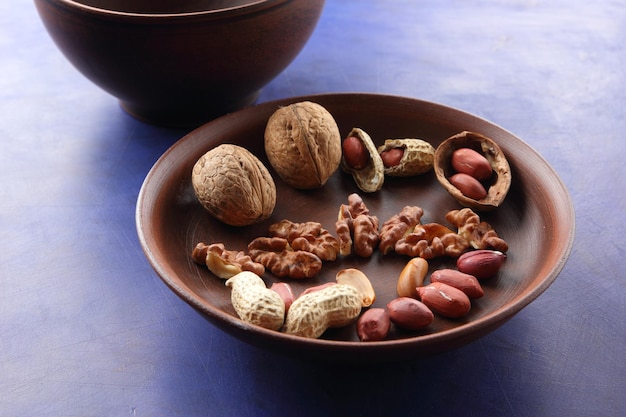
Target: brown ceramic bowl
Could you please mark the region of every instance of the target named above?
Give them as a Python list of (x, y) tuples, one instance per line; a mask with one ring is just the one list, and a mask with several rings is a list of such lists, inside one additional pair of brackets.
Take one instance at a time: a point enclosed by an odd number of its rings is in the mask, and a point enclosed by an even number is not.
[(258, 98), (259, 90), (286, 68), (306, 44), (315, 27), (324, 6), (323, 0), (35, 0), (36, 7), (47, 30), (61, 51), (82, 74), (106, 91), (119, 99), (124, 109), (140, 119), (163, 125), (197, 125), (251, 104)]
[[(475, 340), (500, 326), (540, 295), (554, 281), (569, 255), (574, 235), (574, 211), (568, 192), (556, 173), (536, 151), (507, 131), (487, 121), (455, 109), (414, 99), (370, 94), (333, 94), (285, 99), (256, 106), (222, 117), (191, 132), (170, 148), (157, 162), (147, 176), (138, 199), (136, 219), (140, 242), (149, 261), (163, 280), (174, 292), (215, 325), (246, 342), (269, 349), (303, 357), (353, 362), (398, 360), (452, 349)], [(310, 191), (298, 191), (286, 185), (274, 173), (277, 189), (277, 203), (273, 216), (261, 224), (239, 228), (227, 226), (213, 219), (196, 200), (191, 183), (191, 170), (196, 160), (208, 150), (222, 143), (235, 143), (246, 147), (267, 164), (263, 146), (264, 128), (269, 117), (278, 107), (307, 99), (321, 104), (333, 114), (344, 136), (355, 126), (364, 129), (378, 145), (388, 138), (417, 137), (431, 142), (435, 147), (445, 139), (463, 130), (482, 133), (496, 141), (508, 158), (512, 173), (512, 184), (507, 198), (498, 209), (481, 214), (509, 244), (508, 259), (497, 277), (483, 282), (484, 297), (474, 301), (468, 316), (454, 320), (438, 317), (425, 331), (392, 331), (389, 340), (378, 342), (359, 342), (354, 325), (328, 331), (319, 339), (306, 339), (264, 329), (241, 321), (231, 306), (229, 289), (205, 268), (194, 263), (189, 255), (197, 242), (224, 242), (229, 249), (244, 249), (253, 238), (267, 235), (268, 225), (286, 218), (296, 222), (317, 221), (333, 232), (340, 204), (346, 203), (349, 193), (359, 192), (372, 213), (383, 221), (400, 211), (406, 205), (419, 205), (426, 211), (421, 221), (445, 223), (444, 213), (460, 207), (456, 200), (440, 185), (433, 172), (415, 178), (387, 178), (381, 191), (371, 194), (360, 193), (351, 177), (338, 170), (322, 189)], [(345, 257), (325, 264), (319, 276), (309, 280), (289, 281), (297, 293), (312, 285), (334, 280), (337, 271), (347, 267), (361, 268), (371, 280), (377, 295), (374, 307), (383, 307), (396, 296), (396, 279), (409, 258), (393, 254), (383, 255), (376, 251), (371, 259)], [(429, 261), (431, 269), (455, 266), (454, 259), (444, 258)], [(277, 280), (267, 272), (265, 278), (268, 285)]]

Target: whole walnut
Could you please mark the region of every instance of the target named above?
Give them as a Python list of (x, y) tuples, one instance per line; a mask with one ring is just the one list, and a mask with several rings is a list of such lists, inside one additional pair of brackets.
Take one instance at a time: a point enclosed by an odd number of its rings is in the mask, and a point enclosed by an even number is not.
[(342, 153), (340, 131), (332, 115), (322, 106), (316, 103), (304, 101), (280, 108), (269, 118), (265, 132), (265, 150), (270, 163), (282, 180), (294, 188), (303, 189), (312, 189), (322, 187), (339, 166)]
[(194, 165), (192, 173), (192, 183), (196, 196), (205, 209), (216, 218), (227, 224), (235, 226), (244, 226), (262, 221), (270, 217), (273, 212), (276, 202), (276, 189), (272, 176), (260, 160), (245, 148), (230, 144), (222, 144), (205, 153)]

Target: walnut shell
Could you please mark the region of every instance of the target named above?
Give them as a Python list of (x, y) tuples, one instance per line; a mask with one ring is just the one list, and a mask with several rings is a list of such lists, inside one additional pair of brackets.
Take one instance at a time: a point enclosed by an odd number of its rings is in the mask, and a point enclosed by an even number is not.
[(370, 156), (365, 167), (358, 169), (351, 168), (342, 156), (341, 163), (342, 170), (347, 173), (351, 174), (358, 188), (363, 192), (372, 193), (380, 190), (384, 183), (384, 165), (381, 157), (372, 139), (364, 130), (354, 127), (346, 137), (357, 137), (363, 144), (365, 149)]
[(339, 129), (332, 115), (322, 106), (316, 103), (305, 101), (280, 108), (269, 118), (265, 132), (265, 149), (269, 162), (281, 179), (294, 188), (303, 189), (312, 189), (322, 187), (337, 169), (341, 159), (341, 138)]
[(233, 226), (244, 226), (263, 221), (271, 216), (276, 203), (276, 190), (274, 181), (268, 170), (259, 159), (245, 148), (230, 144), (222, 144), (205, 153), (194, 165), (192, 173), (192, 183), (196, 196), (205, 209), (220, 221)]
[[(461, 204), (479, 211), (487, 211), (495, 209), (501, 205), (509, 190), (511, 182), (511, 172), (509, 164), (500, 147), (491, 139), (478, 133), (463, 131), (443, 141), (437, 148), (435, 154), (434, 169), (437, 179), (446, 190)], [(457, 188), (451, 184), (448, 178), (455, 173), (451, 163), (453, 151), (460, 148), (470, 148), (482, 154), (489, 162), (493, 171), (492, 176), (481, 182), (487, 191), (487, 196), (479, 200), (472, 199), (466, 196)]]
[(409, 138), (403, 139), (386, 139), (384, 145), (378, 147), (378, 153), (381, 154), (389, 149), (399, 148), (403, 150), (402, 158), (397, 166), (385, 167), (385, 175), (399, 177), (414, 176), (424, 174), (433, 168), (434, 162), (435, 148), (429, 143), (421, 139)]

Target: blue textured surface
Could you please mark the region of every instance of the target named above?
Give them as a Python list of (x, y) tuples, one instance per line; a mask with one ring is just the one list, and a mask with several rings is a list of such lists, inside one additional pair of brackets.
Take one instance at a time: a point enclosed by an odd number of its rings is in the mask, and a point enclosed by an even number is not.
[(402, 364), (356, 368), (313, 365), (262, 351), (232, 338), (210, 325), (164, 286), (144, 258), (135, 233), (134, 212), (137, 195), (147, 172), (160, 155), (187, 131), (155, 127), (135, 120), (122, 111), (115, 100), (82, 77), (61, 55), (43, 28), (32, 3), (1, 1), (0, 6), (0, 363), (0, 416), (423, 416), (617, 416), (626, 414), (626, 269), (624, 246), (626, 131), (626, 4), (616, 1), (545, 0), (454, 1), (374, 0), (353, 1), (329, 0), (312, 39), (291, 66), (262, 91), (260, 101), (305, 94), (335, 92), (374, 92), (409, 96), (445, 104), (485, 118), (506, 128), (535, 148), (557, 170), (573, 197), (577, 215), (577, 235), (570, 259), (554, 285), (499, 330), (470, 345), (445, 354)]

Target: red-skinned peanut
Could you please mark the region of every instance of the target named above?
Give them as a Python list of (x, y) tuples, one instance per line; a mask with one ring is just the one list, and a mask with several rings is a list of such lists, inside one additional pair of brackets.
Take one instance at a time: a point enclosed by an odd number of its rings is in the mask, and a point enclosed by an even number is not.
[(288, 283), (282, 282), (276, 282), (271, 285), (270, 289), (276, 292), (281, 298), (285, 304), (285, 314), (293, 302), (295, 298), (293, 291), (291, 287)]
[(464, 273), (460, 271), (452, 269), (441, 269), (433, 272), (430, 276), (430, 282), (442, 282), (463, 291), (470, 299), (479, 298), (484, 295), (484, 291), (477, 278), (472, 275)]
[(381, 158), (385, 167), (389, 168), (399, 165), (404, 155), (404, 148), (391, 148), (380, 153)]
[(359, 318), (357, 322), (357, 333), (360, 340), (365, 342), (372, 341), (378, 341), (386, 339), (390, 330), (391, 322), (389, 312), (383, 308), (370, 308), (363, 313)]
[(351, 168), (357, 170), (365, 168), (369, 162), (370, 156), (368, 151), (362, 141), (358, 138), (354, 136), (350, 136), (342, 141), (342, 150), (345, 163)]
[(463, 173), (456, 173), (449, 178), (449, 182), (461, 192), (465, 196), (471, 198), (475, 200), (481, 200), (487, 196), (487, 192), (483, 185), (475, 178), (467, 174)]
[(489, 178), (492, 174), (493, 171), (491, 165), (487, 159), (478, 152), (470, 148), (459, 148), (453, 152), (451, 162), (452, 167), (458, 172), (467, 174), (479, 180), (483, 180)]
[(468, 296), (462, 291), (447, 284), (439, 282), (435, 282), (417, 289), (422, 302), (432, 310), (442, 316), (450, 318), (459, 318), (469, 313), (471, 306), (471, 302)]
[(407, 297), (398, 297), (387, 304), (387, 308), (392, 322), (397, 326), (404, 329), (413, 330), (418, 330), (426, 327), (431, 324), (434, 319), (434, 316), (431, 310), (422, 302), (413, 298)]
[(497, 274), (506, 259), (506, 255), (502, 252), (494, 250), (485, 249), (483, 250), (476, 250), (463, 253), (457, 260), (457, 267), (459, 271), (472, 275), (479, 280), (493, 277)]
[(336, 285), (336, 282), (327, 282), (325, 283), (309, 287), (304, 290), (299, 296), (305, 295), (311, 293), (324, 289), (331, 286)]

